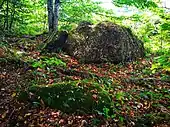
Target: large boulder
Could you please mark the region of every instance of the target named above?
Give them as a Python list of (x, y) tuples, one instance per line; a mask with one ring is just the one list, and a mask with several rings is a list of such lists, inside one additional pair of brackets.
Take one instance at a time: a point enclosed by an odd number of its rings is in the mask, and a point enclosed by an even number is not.
[(144, 56), (144, 47), (142, 41), (141, 41), (134, 35), (133, 35), (131, 30), (129, 29), (111, 22), (103, 22), (96, 25), (95, 26), (90, 23), (86, 22), (83, 22), (79, 24), (79, 25), (76, 29), (69, 33), (69, 36), (66, 43), (64, 50), (70, 55), (78, 59), (80, 62), (85, 63), (102, 63), (106, 62), (117, 63), (132, 61)]

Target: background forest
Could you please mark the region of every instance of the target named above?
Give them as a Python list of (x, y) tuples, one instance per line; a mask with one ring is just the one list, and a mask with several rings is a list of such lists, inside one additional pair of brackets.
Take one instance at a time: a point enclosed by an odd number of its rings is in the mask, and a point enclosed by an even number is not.
[[(85, 21), (95, 24), (106, 21), (112, 22), (130, 29), (134, 35), (135, 35), (144, 43), (145, 53), (144, 57), (132, 62), (115, 64), (110, 63), (92, 64), (82, 64), (76, 59), (62, 52), (56, 53), (42, 53), (44, 45), (47, 43), (52, 34), (48, 30), (48, 12), (47, 3), (51, 0), (0, 0), (0, 97), (0, 126), (4, 127), (8, 126), (12, 127), (17, 126), (25, 127), (36, 126), (44, 127), (63, 126), (75, 126), (79, 127), (92, 126), (96, 127), (101, 126), (119, 126), (117, 127), (130, 126), (144, 127), (157, 126), (166, 127), (170, 126), (170, 7), (168, 7), (168, 0), (113, 0), (111, 4), (113, 8), (109, 8), (102, 6), (102, 2), (95, 0), (59, 0), (58, 31), (66, 31), (70, 33), (76, 29), (80, 22)], [(108, 3), (106, 0), (104, 3)]]

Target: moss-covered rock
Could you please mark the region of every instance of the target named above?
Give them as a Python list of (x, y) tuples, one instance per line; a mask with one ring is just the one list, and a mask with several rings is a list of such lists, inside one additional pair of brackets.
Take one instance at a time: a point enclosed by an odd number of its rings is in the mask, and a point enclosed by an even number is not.
[(69, 113), (77, 112), (82, 113), (89, 113), (97, 110), (98, 111), (102, 111), (104, 107), (109, 107), (110, 105), (110, 100), (107, 94), (103, 93), (100, 87), (96, 87), (96, 89), (98, 92), (94, 94), (94, 93), (90, 91), (93, 90), (95, 86), (92, 85), (91, 89), (84, 87), (88, 84), (84, 84), (82, 81), (81, 85), (77, 85), (76, 86), (77, 82), (68, 82), (70, 83), (59, 84), (55, 84), (47, 87), (45, 86), (41, 86), (35, 85), (31, 87), (30, 86), (29, 92), (33, 93), (37, 98), (41, 98), (44, 102), (47, 105), (53, 108), (58, 109), (64, 112)]
[(109, 22), (102, 22), (95, 26), (89, 23), (80, 23), (80, 24), (76, 29), (69, 33), (69, 36), (67, 41), (66, 52), (78, 59), (79, 59), (80, 62), (85, 63), (99, 63), (108, 62), (117, 63), (131, 61), (144, 56), (144, 50), (143, 43), (139, 40), (138, 40), (136, 36), (132, 34), (132, 31), (128, 28), (123, 27), (119, 25)]

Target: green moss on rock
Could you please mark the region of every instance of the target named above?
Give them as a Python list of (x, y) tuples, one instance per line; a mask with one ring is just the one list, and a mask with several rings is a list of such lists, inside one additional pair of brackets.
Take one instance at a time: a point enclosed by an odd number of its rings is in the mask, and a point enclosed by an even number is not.
[[(102, 93), (102, 90), (97, 87), (95, 88), (99, 91), (98, 92), (97, 94), (92, 93), (90, 89), (84, 86), (88, 84), (83, 83), (83, 82), (76, 86), (77, 82), (68, 82), (70, 83), (56, 84), (47, 87), (45, 86), (41, 86), (35, 85), (31, 87), (30, 87), (29, 91), (33, 93), (38, 97), (39, 97), (43, 100), (45, 104), (53, 108), (58, 109), (62, 111), (67, 113), (80, 112), (89, 113), (97, 110), (98, 111), (102, 111), (105, 106), (109, 107), (110, 103), (110, 100), (107, 94)], [(96, 97), (98, 98), (94, 98), (94, 95), (98, 96)]]

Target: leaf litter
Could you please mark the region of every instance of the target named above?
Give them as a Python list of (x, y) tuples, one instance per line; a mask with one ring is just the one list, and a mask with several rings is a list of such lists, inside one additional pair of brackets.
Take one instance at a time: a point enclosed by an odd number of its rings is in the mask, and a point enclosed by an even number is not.
[[(135, 126), (142, 125), (159, 127), (170, 126), (169, 119), (170, 121), (170, 80), (162, 80), (162, 75), (170, 77), (170, 73), (163, 70), (159, 70), (155, 73), (152, 73), (151, 66), (152, 66), (153, 58), (140, 59), (136, 62), (129, 63), (125, 65), (116, 65), (108, 63), (102, 64), (81, 64), (75, 59), (63, 53), (55, 54), (49, 54), (43, 55), (37, 50), (35, 45), (30, 44), (24, 47), (27, 53), (28, 54), (20, 59), (24, 61), (29, 61), (31, 60), (36, 61), (47, 57), (51, 58), (56, 57), (60, 59), (66, 63), (66, 67), (54, 66), (48, 66), (35, 68), (30, 66), (29, 64), (25, 66), (23, 63), (18, 63), (15, 59), (5, 62), (1, 62), (0, 71), (0, 126), (4, 127), (7, 126), (19, 126), (24, 127), (28, 126), (30, 127), (34, 126), (45, 127), (68, 126), (72, 127), (99, 126), (103, 127), (110, 126)], [(109, 109), (105, 108), (104, 113), (81, 114), (77, 113), (68, 114), (56, 109), (53, 109), (45, 105), (44, 101), (34, 102), (33, 97), (29, 98), (24, 101), (18, 100), (18, 93), (21, 91), (27, 91), (27, 88), (32, 85), (32, 81), (36, 80), (36, 84), (42, 85), (40, 84), (52, 85), (53, 83), (70, 81), (78, 81), (77, 84), (78, 87), (81, 81), (81, 80), (91, 79), (89, 81), (93, 82), (93, 80), (98, 81), (104, 89), (105, 82), (102, 80), (107, 80), (106, 83), (112, 85), (108, 87), (108, 93), (114, 103), (115, 114), (109, 115)], [(98, 92), (96, 89), (91, 89), (92, 97), (97, 103), (99, 101)], [(21, 50), (22, 45), (16, 45), (12, 44), (12, 47), (16, 48), (16, 50)], [(91, 87), (90, 82), (86, 86), (87, 88)], [(28, 96), (33, 96), (30, 92)], [(41, 41), (36, 40), (38, 44)]]

